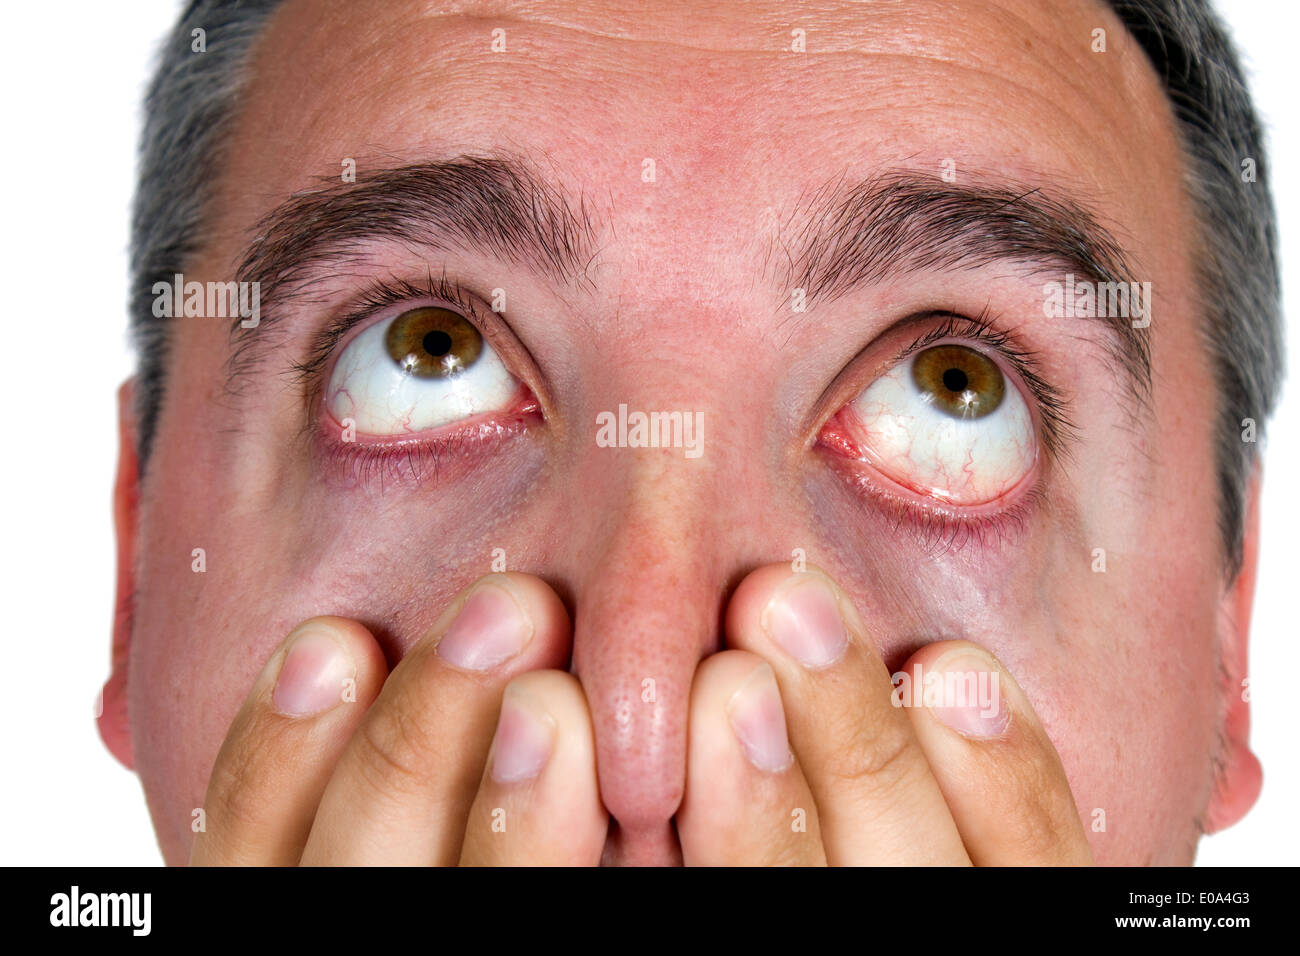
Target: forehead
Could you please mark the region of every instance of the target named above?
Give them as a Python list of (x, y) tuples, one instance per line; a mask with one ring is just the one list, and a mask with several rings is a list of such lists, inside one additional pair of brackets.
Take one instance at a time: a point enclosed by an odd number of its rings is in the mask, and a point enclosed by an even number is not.
[[(625, 248), (670, 249), (682, 266), (753, 244), (757, 224), (774, 224), (808, 192), (841, 175), (865, 178), (891, 168), (997, 175), (1029, 184), (1058, 186), (1085, 200), (1153, 274), (1166, 271), (1153, 254), (1181, 209), (1176, 141), (1161, 89), (1141, 52), (1107, 8), (1091, 2), (890, 3), (657, 3), (648, 12), (641, 3), (437, 3), (402, 0), (337, 4), (290, 0), (276, 14), (254, 51), (251, 79), (234, 133), (218, 227), (236, 243), (277, 200), (338, 174), (343, 160), (383, 167), (502, 150), (534, 156), (569, 190), (608, 204)], [(654, 163), (654, 192), (645, 187), (648, 160)], [(1096, 52), (1096, 30), (1105, 30), (1105, 52)]]

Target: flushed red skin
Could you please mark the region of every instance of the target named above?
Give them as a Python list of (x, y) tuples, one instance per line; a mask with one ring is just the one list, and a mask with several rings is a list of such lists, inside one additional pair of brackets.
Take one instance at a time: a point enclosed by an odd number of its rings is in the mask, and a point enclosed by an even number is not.
[[(457, 253), (444, 260), (448, 272), (509, 283), (511, 327), (537, 362), (535, 390), (546, 418), (443, 481), (387, 488), (325, 481), (303, 427), (302, 398), (269, 373), (235, 401), (225, 395), (226, 326), (213, 320), (176, 319), (167, 392), (147, 476), (137, 490), (129, 451), (118, 492), (122, 594), (136, 593), (129, 645), (120, 626), (103, 720), (105, 740), (140, 773), (166, 860), (187, 859), (191, 818), (230, 720), (272, 648), (303, 618), (329, 613), (362, 620), (397, 658), (502, 547), (510, 566), (549, 580), (574, 613), (574, 662), (594, 715), (602, 799), (617, 823), (605, 853), (610, 862), (672, 862), (678, 854), (670, 822), (683, 793), (687, 694), (697, 662), (720, 648), (719, 625), (729, 591), (748, 570), (801, 549), (849, 591), (891, 669), (931, 640), (965, 637), (985, 645), (1015, 673), (1060, 753), (1086, 824), (1103, 809), (1107, 829), (1088, 833), (1099, 863), (1190, 863), (1202, 828), (1230, 824), (1251, 806), (1260, 784), (1238, 688), (1245, 673), (1254, 534), (1240, 580), (1224, 580), (1216, 530), (1212, 377), (1196, 331), (1190, 210), (1182, 194), (1173, 124), (1156, 79), (1115, 18), (1092, 3), (1003, 2), (966, 10), (923, 2), (863, 11), (834, 4), (658, 5), (652, 17), (623, 4), (476, 5), (477, 18), (416, 1), (330, 5), (288, 0), (261, 41), (212, 210), (215, 228), (186, 278), (228, 280), (251, 227), (276, 202), (356, 157), (359, 167), (505, 149), (543, 153), (572, 189), (600, 199), (606, 227), (591, 295), (559, 295), (526, 273)], [(975, 170), (1084, 192), (1135, 253), (1156, 293), (1151, 406), (1135, 419), (1093, 330), (1042, 320), (1038, 285), (995, 268), (882, 283), (790, 323), (760, 279), (777, 209), (844, 169), (857, 176), (903, 166), (936, 171), (951, 156), (961, 174)], [(1038, 498), (1014, 526), (942, 547), (848, 484), (815, 449), (817, 397), (894, 317), (935, 304), (977, 312), (987, 304), (1018, 319), (1081, 429), (1070, 460), (1046, 474)], [(597, 448), (592, 421), (616, 406), (703, 411), (706, 454), (694, 462), (670, 450)], [(296, 357), (314, 317), (298, 314), (279, 358)], [(809, 53), (784, 53), (793, 26), (808, 28)], [(512, 54), (489, 53), (492, 27), (506, 28)], [(1088, 47), (1095, 26), (1109, 34), (1104, 64)], [(641, 181), (642, 158), (657, 158), (657, 182)], [(206, 548), (207, 572), (189, 570), (194, 547)], [(1093, 548), (1106, 549), (1107, 573), (1092, 572)], [(655, 680), (655, 703), (642, 702), (643, 680)]]

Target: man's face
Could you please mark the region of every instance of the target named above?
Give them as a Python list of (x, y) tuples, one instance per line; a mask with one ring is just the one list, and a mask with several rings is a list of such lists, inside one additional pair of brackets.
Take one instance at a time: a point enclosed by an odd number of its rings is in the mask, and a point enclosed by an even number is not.
[[(265, 32), (214, 183), (213, 235), (184, 278), (231, 281), (259, 222), (292, 194), (325, 185), (342, 197), (397, 169), (488, 156), (520, 162), (591, 229), (570, 235), (567, 268), (537, 268), (503, 238), (493, 249), (430, 233), (358, 239), (313, 259), (295, 296), (265, 290), (260, 325), (234, 334), (223, 319), (174, 318), (165, 401), (140, 498), (137, 591), (128, 685), (134, 755), (167, 859), (183, 861), (216, 751), (251, 682), (274, 647), (301, 619), (326, 613), (362, 620), (396, 661), (457, 592), (498, 562), (545, 578), (574, 616), (574, 661), (595, 725), (601, 798), (614, 819), (609, 854), (630, 861), (670, 857), (684, 780), (688, 688), (698, 662), (722, 647), (718, 621), (732, 587), (754, 566), (807, 556), (849, 592), (890, 670), (926, 642), (963, 637), (988, 647), (1018, 678), (1061, 756), (1092, 844), (1098, 862), (1189, 862), (1211, 801), (1221, 721), (1221, 574), (1213, 460), (1215, 389), (1198, 332), (1191, 258), (1194, 232), (1170, 113), (1150, 67), (1110, 12), (1089, 3), (699, 5), (552, 4), (449, 15), (427, 1), (326, 4), (289, 0)], [(1014, 227), (945, 222), (933, 202), (894, 233), (875, 233), (871, 268), (854, 268), (852, 230), (818, 240), (857, 185), (890, 181), (1027, 197), (1090, 212), (1153, 293), (1149, 327), (1044, 314), (1045, 284), (1066, 279), (1068, 264), (986, 254), (974, 236)], [(360, 334), (418, 305), (457, 305), (429, 292), (443, 276), (480, 305), (483, 341), (513, 379), (471, 381), (474, 416), (430, 426), (385, 406), (364, 369), (384, 357), (384, 339)], [(692, 448), (612, 447), (598, 426), (620, 411), (677, 411), (699, 428)], [(950, 418), (917, 397), (917, 354), (943, 344), (930, 398), (1003, 385), (1001, 407), (984, 417)], [(385, 305), (324, 350), (319, 336), (379, 283), (419, 293)], [(1117, 356), (1149, 349), (1150, 393)], [(895, 384), (840, 412), (893, 371)], [(335, 369), (348, 348), (358, 366), (352, 379)], [(357, 441), (343, 441), (337, 421), (357, 420)], [(886, 203), (869, 185), (861, 191), (868, 212)], [(204, 548), (206, 571), (191, 570), (193, 549)], [(979, 255), (953, 256), (952, 239)]]

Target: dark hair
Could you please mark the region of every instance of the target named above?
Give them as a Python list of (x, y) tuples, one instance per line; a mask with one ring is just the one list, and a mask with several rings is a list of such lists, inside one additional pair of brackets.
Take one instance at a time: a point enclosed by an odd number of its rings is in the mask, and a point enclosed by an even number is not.
[[(1204, 342), (1212, 359), (1218, 398), (1216, 465), (1220, 497), (1219, 522), (1227, 567), (1234, 577), (1240, 563), (1245, 490), (1259, 447), (1242, 439), (1243, 419), (1254, 420), (1259, 437), (1277, 399), (1283, 373), (1283, 348), (1274, 215), (1260, 126), (1237, 57), (1219, 19), (1204, 0), (1111, 0), (1111, 7), (1145, 51), (1163, 85), (1180, 133), (1189, 194), (1201, 227), (1196, 253)], [(222, 161), (221, 146), (236, 113), (252, 44), (281, 0), (191, 0), (163, 45), (158, 66), (147, 95), (132, 225), (131, 324), (139, 359), (137, 381), (139, 461), (146, 466), (166, 385), (167, 323), (153, 314), (153, 285), (181, 271), (204, 240), (205, 206)], [(208, 43), (202, 56), (191, 52), (192, 30), (204, 29)], [(1245, 176), (1242, 164), (1253, 165), (1254, 177)]]

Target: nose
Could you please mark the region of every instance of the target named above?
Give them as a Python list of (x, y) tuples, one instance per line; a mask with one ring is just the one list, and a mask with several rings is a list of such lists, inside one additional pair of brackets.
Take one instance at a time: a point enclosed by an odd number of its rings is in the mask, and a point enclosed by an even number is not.
[(697, 662), (718, 648), (722, 596), (728, 584), (716, 550), (718, 505), (712, 483), (683, 456), (669, 462), (673, 449), (602, 448), (588, 480), (601, 486), (588, 500), (599, 500), (599, 513), (611, 517), (592, 537), (582, 580), (575, 593), (574, 668), (584, 687), (592, 713), (601, 798), (613, 818), (605, 862), (631, 864), (670, 864), (680, 859), (672, 821), (685, 786), (687, 701)]
[[(602, 362), (584, 372), (582, 410), (566, 421), (562, 474), (568, 494), (565, 504), (551, 513), (550, 541), (564, 540), (567, 555), (553, 562), (564, 579), (573, 619), (573, 668), (585, 692), (592, 717), (600, 797), (612, 820), (603, 863), (640, 865), (680, 863), (681, 853), (673, 821), (686, 787), (688, 699), (698, 663), (721, 648), (724, 603), (746, 573), (806, 543), (807, 512), (793, 475), (788, 474), (774, 422), (785, 410), (751, 383), (777, 378), (785, 356), (764, 344), (745, 318), (754, 311), (742, 291), (720, 293), (681, 287), (675, 270), (672, 283), (648, 272), (631, 277), (627, 300), (639, 303), (620, 312), (616, 335), (605, 335), (598, 324)], [(633, 415), (660, 413), (659, 443), (648, 443), (653, 423), (637, 442)], [(620, 421), (613, 447), (601, 427), (627, 414), (626, 433)], [(682, 301), (710, 301), (709, 316), (681, 306)], [(727, 362), (743, 354), (744, 368)]]
[(630, 411), (701, 413), (704, 439), (695, 458), (682, 447), (605, 447), (588, 436), (579, 436), (569, 460), (573, 494), (567, 511), (570, 581), (574, 627), (573, 668), (584, 688), (592, 715), (601, 799), (612, 818), (605, 863), (670, 864), (681, 860), (672, 820), (684, 794), (689, 694), (697, 663), (721, 648), (721, 624), (726, 596), (749, 568), (773, 558), (754, 529), (773, 528), (777, 522), (762, 517), (771, 505), (770, 480), (744, 450), (749, 445), (710, 427), (711, 412), (720, 405), (697, 398), (670, 405), (626, 403)]

